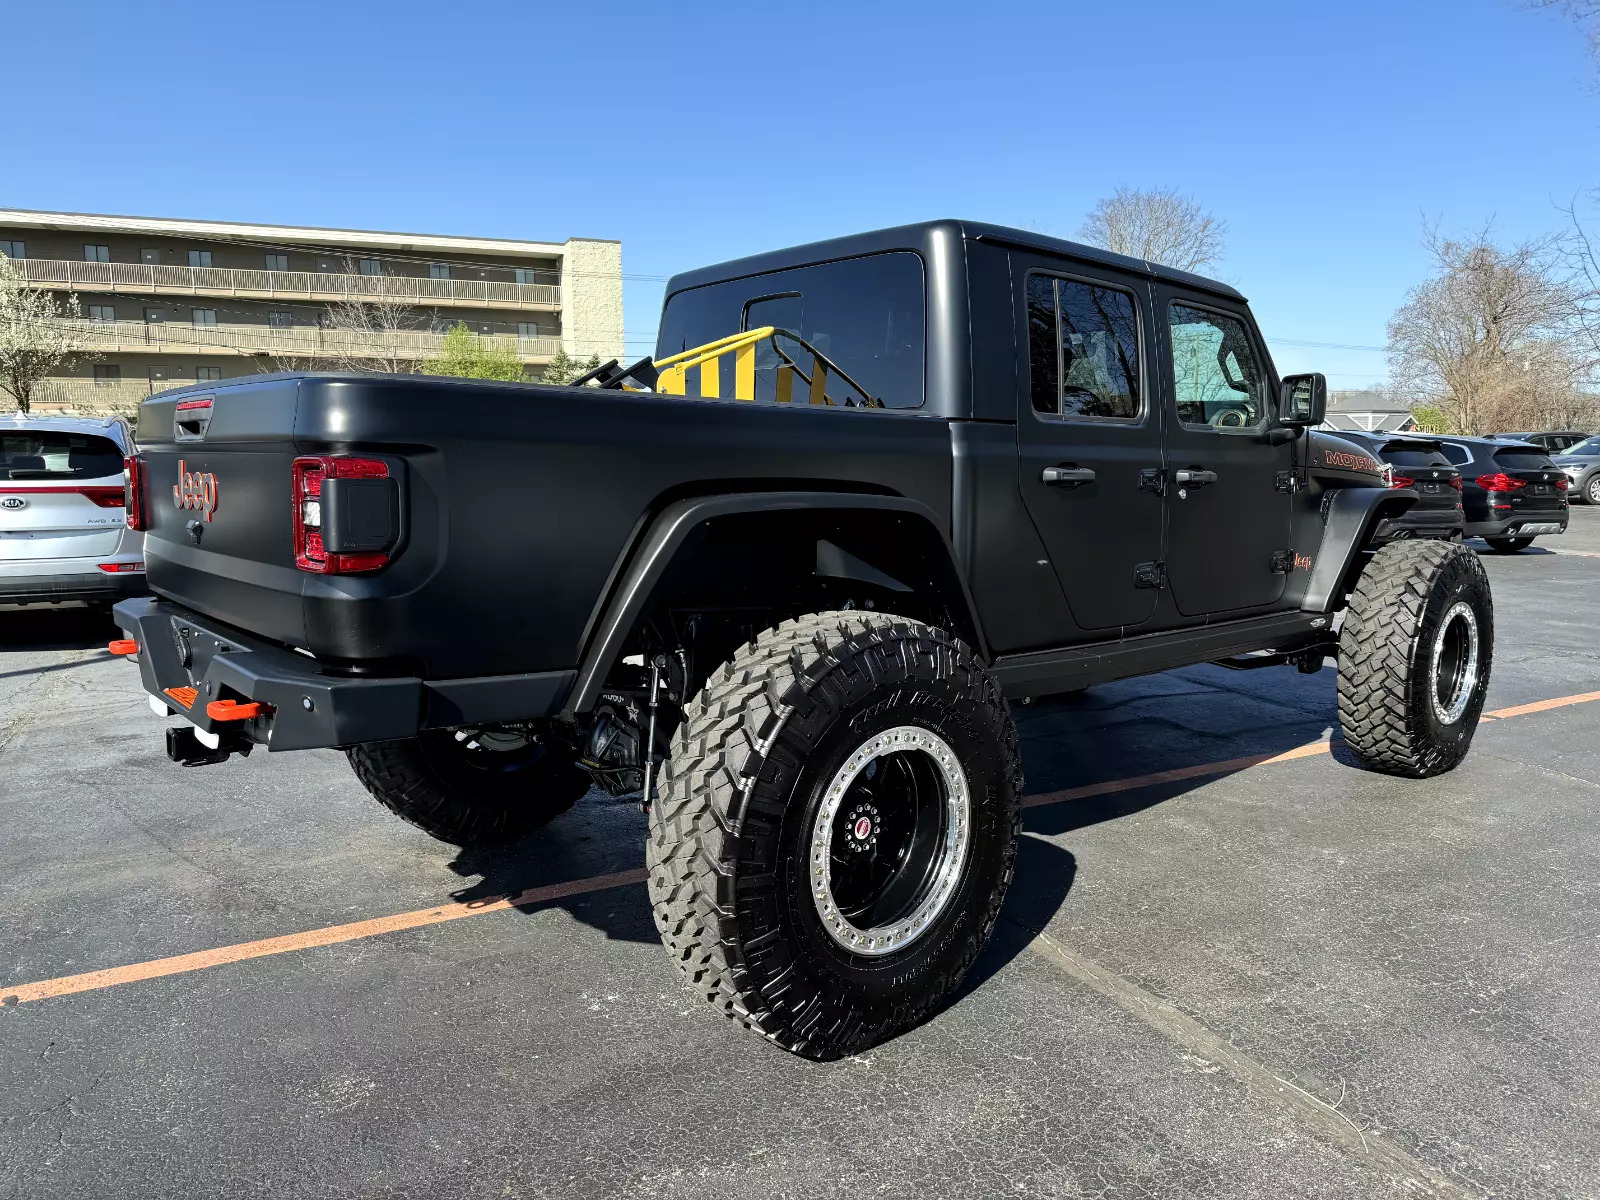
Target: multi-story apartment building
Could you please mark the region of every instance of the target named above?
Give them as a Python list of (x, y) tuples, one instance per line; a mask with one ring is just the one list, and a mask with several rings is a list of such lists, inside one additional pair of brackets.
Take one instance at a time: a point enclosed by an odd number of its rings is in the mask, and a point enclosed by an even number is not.
[[(0, 251), (36, 286), (74, 295), (86, 355), (73, 369), (43, 384), (36, 404), (87, 409), (123, 407), (154, 391), (180, 384), (308, 365), (415, 362), (438, 352), (444, 332), (459, 323), (517, 354), (532, 379), (559, 349), (576, 358), (623, 356), (621, 248), (617, 241), (572, 238), (561, 243), (0, 209)], [(365, 328), (351, 329), (350, 316), (366, 313)]]

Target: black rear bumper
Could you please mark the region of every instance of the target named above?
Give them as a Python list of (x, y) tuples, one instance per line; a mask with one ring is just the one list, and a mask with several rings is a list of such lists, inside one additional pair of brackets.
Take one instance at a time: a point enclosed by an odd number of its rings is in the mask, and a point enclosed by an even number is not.
[[(416, 735), (419, 729), (534, 719), (558, 713), (576, 677), (573, 671), (428, 682), (415, 676), (366, 676), (329, 670), (314, 659), (207, 619), (171, 602), (153, 596), (123, 601), (113, 611), (120, 628), (138, 644), (138, 665), (145, 690), (205, 732), (265, 745), (271, 750), (337, 748)], [(261, 702), (263, 711), (249, 720), (215, 721), (205, 711), (210, 701)]]

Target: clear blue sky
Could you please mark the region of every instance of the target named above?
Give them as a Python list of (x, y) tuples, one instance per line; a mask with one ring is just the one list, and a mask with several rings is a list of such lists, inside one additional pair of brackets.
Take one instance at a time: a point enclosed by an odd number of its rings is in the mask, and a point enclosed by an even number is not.
[(1554, 204), (1600, 184), (1600, 76), (1571, 25), (1508, 0), (1394, 0), (984, 4), (835, 2), (750, 6), (655, 2), (302, 3), (110, 3), (12, 4), (4, 21), (9, 112), (0, 160), (0, 206), (552, 239), (581, 235), (623, 240), (629, 350), (648, 350), (664, 277), (679, 269), (792, 243), (928, 217), (961, 216), (1073, 235), (1096, 198), (1119, 185), (1179, 187), (1229, 222), (1228, 254), (1217, 273), (1250, 295), (1282, 369), (1326, 369), (1335, 387), (1362, 386), (1384, 374), (1382, 354), (1291, 346), (1291, 340), (1381, 346), (1387, 317), (1426, 268), (1417, 237), (1424, 212), (1459, 230), (1492, 218), (1508, 240), (1560, 225)]

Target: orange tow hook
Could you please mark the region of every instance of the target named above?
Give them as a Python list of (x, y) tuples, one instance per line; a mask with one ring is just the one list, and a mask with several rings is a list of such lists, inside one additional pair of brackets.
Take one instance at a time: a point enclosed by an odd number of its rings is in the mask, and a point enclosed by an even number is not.
[(254, 718), (261, 714), (265, 706), (259, 702), (240, 703), (230, 699), (208, 702), (206, 709), (207, 716), (213, 721), (220, 722), (246, 720)]
[(137, 641), (130, 639), (117, 639), (109, 642), (108, 649), (111, 654), (118, 656), (127, 656), (135, 654), (139, 649)]

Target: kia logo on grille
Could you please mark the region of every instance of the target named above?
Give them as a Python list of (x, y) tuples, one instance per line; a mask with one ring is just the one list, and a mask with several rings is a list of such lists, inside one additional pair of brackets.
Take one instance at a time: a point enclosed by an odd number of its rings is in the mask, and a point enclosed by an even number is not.
[(0, 508), (14, 510), (24, 508), (27, 503), (25, 499), (13, 496), (0, 500)]

